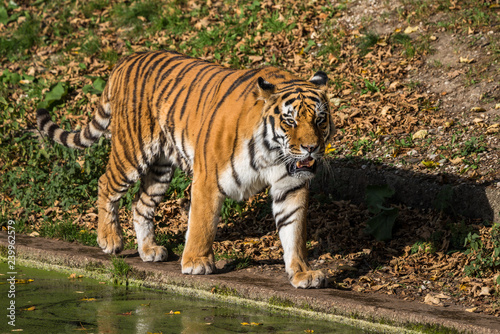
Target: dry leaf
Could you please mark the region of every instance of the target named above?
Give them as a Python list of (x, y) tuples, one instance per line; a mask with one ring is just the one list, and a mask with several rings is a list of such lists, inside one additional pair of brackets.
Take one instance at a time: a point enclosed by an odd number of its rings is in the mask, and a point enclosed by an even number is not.
[(469, 110), (472, 112), (485, 112), (486, 110), (484, 108), (480, 107), (473, 107)]
[(446, 121), (444, 124), (445, 128), (448, 128), (454, 125), (454, 120), (449, 120), (451, 121)]
[(462, 162), (464, 158), (462, 157), (456, 157), (453, 159), (448, 160), (453, 164), (455, 165), (458, 164), (462, 163)]
[(413, 134), (412, 138), (415, 139), (423, 139), (427, 137), (428, 133), (428, 131), (426, 130), (421, 130), (417, 131), (417, 132)]
[(408, 26), (404, 31), (405, 34), (410, 34), (419, 30), (419, 27), (417, 26), (413, 26), (415, 27)]
[(478, 307), (471, 307), (473, 308), (465, 309), (468, 313), (469, 312), (473, 313), (476, 312), (478, 309)]
[(492, 294), (490, 293), (494, 291), (493, 290), (492, 288), (487, 286), (483, 286), (481, 289), (481, 293), (480, 291), (479, 296), (488, 296)]
[(388, 111), (392, 108), (389, 106), (384, 106), (381, 111), (381, 115), (386, 116)]
[(475, 61), (474, 59), (470, 59), (465, 57), (460, 57), (459, 60), (460, 63), (465, 63), (469, 64)]
[(486, 134), (492, 134), (497, 132), (500, 131), (500, 123), (496, 123), (491, 125), (486, 129)]

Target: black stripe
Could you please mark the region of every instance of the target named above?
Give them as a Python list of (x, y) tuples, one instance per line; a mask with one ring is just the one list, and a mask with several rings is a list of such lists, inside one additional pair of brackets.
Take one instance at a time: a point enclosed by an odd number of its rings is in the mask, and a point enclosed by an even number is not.
[(97, 107), (97, 114), (100, 118), (105, 119), (109, 119), (109, 114), (107, 114), (102, 106), (102, 105), (99, 104)]
[[(135, 121), (132, 125), (129, 113), (133, 113), (132, 118), (135, 119), (136, 110), (134, 110), (135, 104), (135, 93), (136, 85), (134, 85), (134, 91), (132, 95), (129, 91), (131, 84), (127, 83), (123, 84), (125, 88), (124, 95), (124, 99), (123, 104), (124, 108), (121, 107), (122, 115), (118, 115), (120, 119), (126, 123), (126, 127), (127, 133), (120, 132), (120, 138), (124, 145), (128, 139), (131, 143), (131, 145), (126, 145), (133, 148), (141, 144), (142, 143), (135, 144), (134, 137), (137, 137), (132, 130), (133, 127), (135, 127)], [(130, 80), (130, 78), (132, 71), (137, 72), (136, 65), (141, 66), (140, 60), (141, 61), (145, 58), (144, 54), (137, 54), (134, 60), (128, 65), (126, 73), (123, 77), (124, 80)], [(124, 153), (126, 158), (129, 162), (134, 161), (130, 164), (139, 171), (139, 161), (137, 156), (135, 153), (131, 158), (129, 150), (124, 147)], [(127, 109), (128, 101), (132, 96), (132, 103), (133, 107), (131, 111)], [(123, 127), (118, 127), (122, 130), (123, 130)]]
[[(134, 85), (132, 100), (132, 116), (134, 125), (137, 133), (134, 137), (139, 140), (138, 146), (140, 150), (141, 154), (141, 159), (143, 162), (146, 161), (148, 155), (146, 153), (144, 147), (142, 129), (143, 116), (142, 114), (145, 110), (139, 106), (143, 105), (144, 97), (144, 93), (146, 82), (145, 78), (143, 76), (144, 72), (151, 62), (151, 58), (154, 58), (155, 54), (152, 55), (148, 53), (142, 60), (135, 71), (136, 77), (136, 82)], [(141, 82), (140, 89), (139, 97), (139, 101), (137, 101), (138, 89), (138, 82)], [(136, 149), (137, 147), (135, 144), (134, 146)]]
[(49, 127), (47, 131), (47, 135), (51, 138), (52, 138), (53, 140), (54, 136), (55, 131), (60, 127), (57, 124), (53, 123), (49, 126)]
[(135, 212), (145, 219), (148, 220), (152, 220), (154, 217), (154, 213), (149, 215), (147, 215), (141, 212), (140, 211), (136, 206), (135, 208)]
[(169, 184), (171, 181), (172, 177), (170, 176), (169, 175), (167, 180), (162, 180), (166, 173), (164, 174), (159, 176), (157, 175), (153, 175), (151, 178), (157, 183), (165, 184)]
[(92, 122), (91, 122), (95, 129), (102, 133), (103, 132), (105, 131), (105, 128), (100, 125), (96, 119), (93, 119)]
[[(198, 99), (196, 112), (198, 112), (199, 109), (200, 111), (200, 106), (201, 100), (204, 94), (206, 89), (211, 82), (214, 77), (220, 73), (221, 73), (228, 70), (224, 68), (219, 68), (221, 67), (217, 66), (214, 65), (212, 69), (218, 69), (218, 71), (212, 74), (205, 82), (198, 96)], [(232, 73), (231, 72), (227, 74), (229, 75)], [(226, 78), (224, 77), (222, 80), (223, 80)]]
[(59, 138), (63, 145), (67, 147), (68, 145), (68, 140), (69, 132), (65, 131), (61, 134), (60, 138)]
[[(126, 133), (122, 132), (124, 131), (123, 127), (119, 128), (118, 138), (120, 138), (120, 142), (122, 146), (125, 160), (127, 161), (129, 165), (138, 171), (139, 171), (139, 161), (137, 157), (128, 147), (135, 147), (131, 134), (133, 132)], [(114, 150), (112, 150), (116, 152), (116, 158), (120, 159), (121, 160), (119, 156), (118, 157), (118, 153), (115, 148)], [(131, 145), (128, 144), (127, 140), (129, 140), (133, 141)], [(128, 121), (127, 124), (129, 123)]]
[[(126, 172), (126, 168), (122, 162), (120, 158), (116, 149), (113, 149), (112, 155), (113, 157), (113, 162), (117, 170), (120, 174), (120, 176), (124, 179), (124, 183), (127, 184), (131, 184), (135, 182), (135, 180), (132, 180), (128, 178), (128, 174)], [(125, 158), (129, 164), (129, 165), (135, 169), (134, 165), (130, 163), (130, 162), (125, 155)]]
[(181, 150), (187, 160), (188, 156), (187, 152), (185, 148), (185, 135), (186, 129), (184, 128), (181, 133)]
[(80, 147), (87, 147), (85, 146), (81, 143), (80, 135), (81, 137), (82, 133), (81, 131), (76, 133), (75, 133), (73, 141), (75, 145), (75, 146)]
[(86, 126), (84, 130), (84, 135), (85, 137), (93, 142), (95, 142), (99, 137), (100, 136), (95, 136), (91, 133), (90, 128), (90, 124)]
[(289, 106), (291, 104), (298, 99), (296, 98), (292, 98), (290, 99), (285, 102), (285, 106)]
[[(270, 123), (273, 135), (272, 140), (278, 143), (279, 143), (276, 138), (277, 138), (277, 136), (275, 128), (275, 120), (273, 116), (269, 116), (269, 123)], [(285, 132), (284, 128), (283, 131)]]
[[(142, 197), (141, 195), (138, 200), (139, 201), (145, 206), (146, 206), (153, 209), (153, 211), (156, 207), (156, 205), (152, 205), (148, 203), (146, 203)], [(154, 203), (156, 203), (153, 200), (149, 199), (150, 200)]]
[(37, 121), (40, 122), (39, 127), (40, 130), (44, 130), (43, 129), (48, 122), (51, 121), (49, 112), (45, 109), (38, 109), (37, 112)]
[(256, 171), (260, 170), (259, 169), (257, 165), (256, 166), (255, 155), (255, 141), (253, 135), (252, 137), (248, 143), (248, 147), (250, 158), (250, 166)]
[(215, 165), (215, 169), (217, 182), (217, 186), (219, 191), (223, 196), (227, 197), (227, 195), (223, 189), (219, 182), (219, 176), (218, 167), (219, 166)]
[[(292, 222), (290, 222), (287, 224), (285, 224), (288, 219), (298, 211), (304, 207), (301, 206), (297, 207), (292, 211), (283, 217), (278, 220), (276, 220), (276, 223), (277, 229), (279, 230), (284, 226), (285, 226)], [(276, 219), (276, 215), (275, 214), (275, 219)]]
[(250, 79), (252, 79), (256, 74), (257, 70), (249, 70), (249, 71), (246, 75), (241, 76), (236, 80), (235, 80), (229, 88), (224, 94), (217, 105), (215, 109), (217, 110), (224, 102), (227, 97), (235, 90), (241, 85)]
[(283, 193), (282, 193), (278, 196), (276, 196), (273, 200), (274, 203), (280, 203), (285, 201), (289, 195), (290, 195), (305, 188), (305, 185), (303, 184), (289, 189)]
[(289, 176), (288, 172), (287, 172), (281, 176), (276, 182), (282, 181), (283, 179)]
[[(158, 69), (156, 77), (151, 81), (154, 82), (155, 86), (153, 87), (153, 91), (157, 91), (157, 88), (158, 90), (160, 84), (164, 82), (164, 81), (170, 74), (173, 70), (183, 63), (182, 59), (183, 60), (187, 58), (183, 56), (175, 56), (177, 57), (172, 57), (170, 58)], [(174, 65), (165, 72), (163, 72), (171, 63), (175, 61), (176, 60), (181, 60), (176, 64)]]
[(180, 112), (180, 119), (182, 120), (184, 113), (186, 109), (187, 103), (191, 96), (191, 92), (195, 85), (196, 84), (203, 81), (204, 76), (214, 67), (210, 65), (212, 64), (207, 64), (205, 63), (203, 68), (199, 69), (199, 72), (196, 77), (196, 80), (192, 80), (190, 85), (185, 99)]

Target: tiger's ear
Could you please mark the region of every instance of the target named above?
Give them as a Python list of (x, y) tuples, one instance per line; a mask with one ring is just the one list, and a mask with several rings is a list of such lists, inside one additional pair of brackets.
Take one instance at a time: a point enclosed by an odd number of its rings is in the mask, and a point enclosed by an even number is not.
[(326, 85), (328, 81), (328, 77), (326, 73), (322, 71), (319, 71), (314, 74), (314, 75), (310, 80), (310, 82), (320, 87)]
[(269, 82), (265, 80), (261, 77), (258, 77), (257, 81), (258, 83), (260, 94), (266, 101), (275, 91), (275, 85), (274, 85)]

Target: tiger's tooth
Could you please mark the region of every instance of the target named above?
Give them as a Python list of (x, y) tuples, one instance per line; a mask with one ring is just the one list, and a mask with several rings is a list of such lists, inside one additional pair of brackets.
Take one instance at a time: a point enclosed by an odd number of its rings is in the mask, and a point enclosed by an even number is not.
[(297, 168), (301, 168), (301, 161), (297, 161), (296, 164)]

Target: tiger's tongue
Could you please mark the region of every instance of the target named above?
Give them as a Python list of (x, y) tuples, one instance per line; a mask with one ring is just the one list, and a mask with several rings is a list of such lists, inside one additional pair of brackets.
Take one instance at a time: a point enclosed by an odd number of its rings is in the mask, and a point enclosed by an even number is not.
[(313, 158), (310, 157), (303, 160), (299, 161), (298, 160), (296, 164), (297, 168), (303, 168), (305, 167), (310, 168), (314, 165), (314, 161), (315, 162)]

